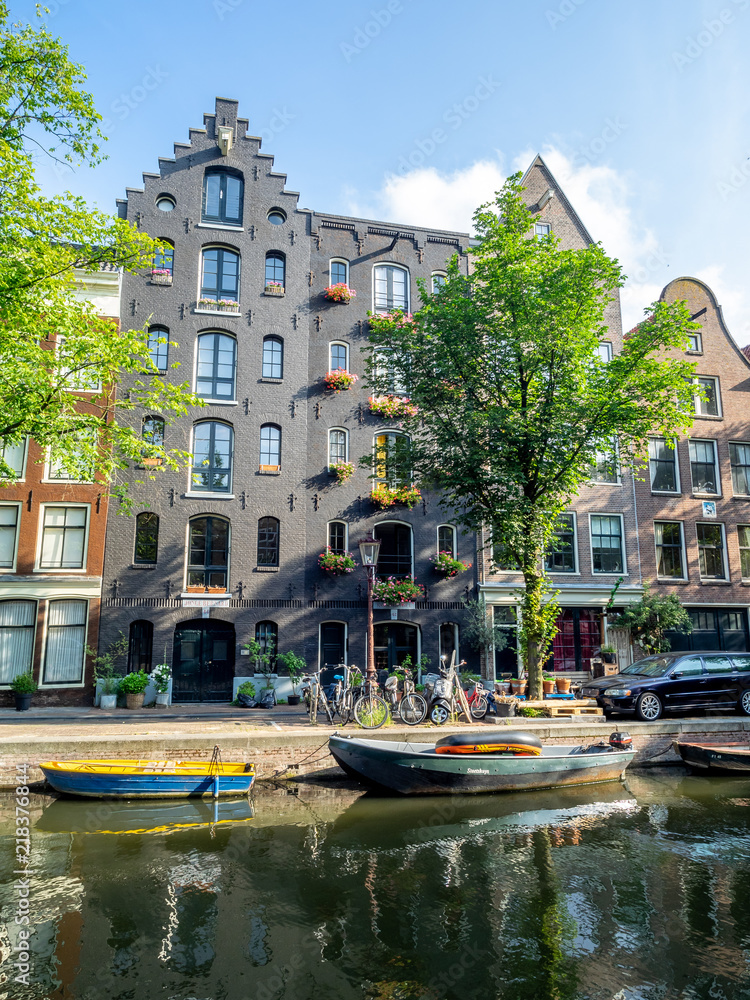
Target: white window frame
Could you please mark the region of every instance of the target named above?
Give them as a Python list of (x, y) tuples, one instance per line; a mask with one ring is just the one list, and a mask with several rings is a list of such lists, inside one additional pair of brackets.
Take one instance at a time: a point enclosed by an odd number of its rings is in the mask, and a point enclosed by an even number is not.
[[(688, 439), (688, 457), (690, 469), (690, 482), (691, 492), (693, 496), (719, 498), (723, 497), (721, 474), (721, 470), (719, 464), (718, 447), (718, 443), (716, 439), (695, 438), (692, 437)], [(690, 443), (711, 443), (713, 447), (715, 476), (716, 476), (717, 490), (715, 493), (702, 492), (695, 489), (693, 485), (692, 466), (692, 459), (690, 455)]]
[[(613, 482), (594, 479), (592, 475), (591, 485), (595, 487), (604, 487), (623, 486), (622, 481), (619, 446), (619, 440), (615, 436), (614, 441), (615, 477)], [(597, 449), (596, 455), (605, 456), (607, 453), (602, 449)], [(596, 462), (593, 470), (596, 471)]]
[(332, 276), (332, 265), (335, 263), (344, 264), (346, 273), (345, 284), (350, 287), (349, 281), (350, 273), (350, 263), (347, 259), (339, 257), (334, 257), (329, 260), (329, 267), (328, 271), (329, 281), (331, 285), (334, 284)]
[(18, 545), (20, 534), (20, 528), (23, 503), (11, 501), (7, 502), (3, 501), (0, 505), (0, 507), (15, 507), (17, 511), (15, 534), (13, 546), (13, 559), (10, 567), (0, 567), (0, 573), (16, 573), (18, 550)]
[[(56, 477), (52, 475), (53, 464), (52, 457), (52, 451), (51, 446), (46, 449), (43, 482), (53, 484), (65, 484), (74, 485), (78, 484), (85, 485), (90, 485), (95, 482), (95, 478), (85, 479), (74, 479), (66, 476)], [(86, 433), (87, 428), (80, 432), (80, 434)], [(91, 472), (95, 474), (93, 468)]]
[[(46, 574), (85, 575), (87, 571), (88, 548), (91, 522), (91, 504), (62, 501), (49, 501), (40, 505), (38, 528), (37, 534), (38, 538), (34, 570), (35, 573)], [(82, 559), (82, 567), (78, 569), (61, 567), (41, 568), (41, 563), (44, 535), (44, 522), (45, 512), (48, 507), (81, 508), (86, 509), (86, 522), (84, 532), (84, 539)]]
[[(73, 392), (77, 394), (93, 394), (100, 393), (102, 389), (101, 381), (97, 381), (96, 385), (91, 385), (86, 387), (82, 387), (75, 385), (69, 385), (66, 380), (64, 391), (69, 392)], [(58, 361), (63, 361), (63, 347), (67, 339), (64, 335), (58, 334), (56, 338), (56, 353)]]
[[(678, 442), (675, 440), (675, 447), (671, 450), (674, 456), (675, 474), (676, 490), (655, 490), (651, 484), (651, 457), (649, 452), (648, 458), (649, 468), (648, 466), (650, 490), (652, 494), (657, 495), (676, 496), (682, 494), (679, 456), (678, 447)], [(647, 441), (666, 441), (667, 439), (662, 436), (650, 436)], [(691, 476), (691, 484), (692, 482), (692, 474)]]
[(689, 347), (686, 349), (686, 353), (690, 354), (695, 355), (703, 354), (703, 348), (702, 335), (699, 331), (688, 335), (688, 337), (696, 337), (697, 346), (695, 348)]
[(453, 558), (458, 558), (457, 535), (456, 526), (449, 522), (444, 522), (436, 526), (436, 554), (441, 551), (439, 543), (440, 528), (447, 528), (451, 529), (453, 537), (452, 549), (453, 551)]
[[(696, 521), (696, 546), (698, 558), (698, 570), (699, 580), (709, 583), (714, 582), (724, 582), (730, 580), (729, 566), (727, 546), (726, 530), (724, 522), (712, 520), (708, 521), (704, 520)], [(723, 559), (724, 576), (720, 578), (710, 577), (703, 577), (700, 570), (700, 544), (698, 540), (698, 535), (697, 528), (699, 524), (705, 524), (713, 526), (719, 526), (721, 531)]]
[(740, 544), (739, 528), (750, 527), (750, 523), (739, 523), (736, 525), (737, 533), (737, 537), (738, 549), (740, 557), (740, 576), (742, 581), (746, 582), (750, 581), (750, 575), (746, 576), (742, 573), (742, 551), (750, 551), (750, 546), (744, 546)]
[[(688, 581), (688, 575), (687, 556), (686, 549), (684, 523), (683, 521), (664, 517), (656, 517), (653, 522), (654, 526), (653, 534), (654, 538), (655, 566), (656, 576), (657, 580), (667, 583), (671, 581)], [(658, 546), (656, 542), (656, 534), (655, 527), (657, 522), (662, 523), (670, 523), (679, 525), (681, 550), (681, 557), (683, 572), (682, 577), (674, 577), (660, 576), (658, 570), (659, 565), (658, 552)]]
[[(30, 598), (20, 595), (3, 597), (0, 601), (0, 603), (10, 602), (27, 602), (34, 605), (33, 618), (33, 633), (31, 647), (31, 656), (29, 668), (33, 673), (35, 661), (38, 626), (39, 599), (34, 598)], [(0, 690), (10, 691), (10, 682), (8, 683), (0, 683)]]
[[(238, 393), (239, 342), (236, 335), (230, 330), (218, 328), (200, 329), (196, 335), (194, 343), (194, 352), (192, 382), (192, 391), (197, 395), (198, 370), (197, 372), (199, 346), (201, 338), (206, 335), (221, 334), (235, 341), (234, 394), (233, 400), (200, 397), (205, 404), (213, 406), (238, 406), (239, 402), (237, 398)], [(261, 367), (262, 365), (262, 353), (261, 355)]]
[[(606, 364), (612, 360), (613, 356), (613, 345), (611, 341), (600, 341), (597, 346), (596, 352), (602, 362)], [(607, 355), (605, 358), (603, 353)]]
[[(90, 600), (76, 595), (55, 595), (55, 597), (47, 600), (44, 615), (44, 622), (39, 680), (39, 688), (48, 690), (53, 689), (79, 689), (86, 686), (86, 646), (89, 636)], [(51, 603), (57, 600), (73, 600), (86, 602), (86, 611), (84, 627), (84, 651), (81, 670), (81, 680), (74, 682), (44, 682), (47, 654), (47, 647), (49, 632), (49, 616)]]
[(344, 536), (344, 548), (347, 553), (349, 549), (349, 523), (339, 518), (334, 518), (326, 523), (326, 549), (330, 548), (330, 529), (332, 524), (343, 524), (345, 528)]
[[(624, 518), (622, 513), (617, 512), (597, 511), (589, 512), (588, 518), (589, 522), (589, 551), (591, 572), (592, 576), (600, 577), (609, 576), (629, 576), (627, 558), (627, 550), (624, 526)], [(619, 518), (621, 527), (620, 537), (621, 541), (621, 550), (623, 569), (620, 571), (606, 571), (608, 572), (595, 571), (593, 565), (593, 542), (592, 519), (594, 516), (601, 517), (615, 517)]]
[[(226, 589), (223, 595), (210, 590), (209, 597), (231, 596), (232, 526), (231, 518), (226, 515), (209, 511), (201, 513), (191, 514), (188, 518), (185, 528), (183, 551), (183, 587), (180, 596), (184, 598), (196, 598), (201, 592), (188, 590), (187, 577), (189, 573), (190, 541), (189, 541), (192, 522), (203, 518), (215, 518), (226, 522), (228, 526), (227, 539)], [(255, 522), (256, 541), (257, 543), (257, 518)]]
[[(551, 234), (552, 229), (551, 223), (534, 221), (534, 235), (536, 239), (540, 239)], [(540, 232), (537, 230), (544, 230)]]
[[(572, 516), (573, 520), (574, 548), (574, 571), (549, 570), (545, 570), (549, 575), (553, 575), (565, 578), (575, 576), (580, 576), (579, 540), (578, 535), (578, 517), (576, 511), (562, 511), (560, 516)], [(543, 553), (542, 557), (543, 563), (546, 558), (546, 553)]]
[(345, 437), (345, 455), (344, 462), (349, 462), (349, 433), (346, 428), (339, 426), (335, 426), (328, 429), (328, 454), (327, 456), (328, 460), (327, 464), (331, 467), (331, 436), (334, 431), (343, 433)]
[(693, 403), (694, 407), (694, 416), (699, 419), (719, 420), (723, 418), (723, 411), (720, 384), (720, 378), (717, 376), (712, 376), (701, 373), (696, 373), (693, 377), (693, 385), (697, 387), (700, 379), (713, 381), (715, 386), (715, 392), (717, 404), (717, 414), (709, 414), (701, 413), (698, 408), (701, 402), (697, 394), (694, 397)]
[[(410, 548), (411, 576), (415, 577), (416, 548), (415, 531), (414, 525), (407, 521), (392, 517), (387, 517), (378, 521), (372, 526), (371, 530), (373, 537), (377, 537), (375, 534), (376, 529), (386, 524), (394, 524), (407, 527), (410, 533)], [(411, 625), (416, 623), (409, 622)]]
[(431, 281), (430, 285), (431, 293), (435, 295), (434, 279), (437, 277), (443, 278), (447, 282), (447, 273), (442, 270), (435, 270), (431, 272)]
[(328, 370), (333, 371), (332, 352), (332, 347), (337, 346), (344, 347), (346, 356), (346, 363), (344, 367), (344, 371), (350, 371), (349, 364), (350, 366), (350, 346), (346, 341), (329, 341), (328, 352)]
[(383, 313), (388, 310), (377, 310), (376, 303), (376, 277), (377, 269), (383, 267), (389, 267), (405, 272), (406, 278), (405, 284), (406, 296), (406, 305), (404, 309), (405, 314), (411, 312), (411, 274), (409, 268), (399, 262), (385, 261), (380, 261), (372, 267), (372, 311), (375, 313)]
[[(23, 442), (23, 450), (20, 473), (18, 477), (12, 480), (4, 477), (0, 477), (0, 481), (4, 481), (10, 483), (18, 483), (25, 482), (27, 462), (29, 449), (29, 437), (25, 435)], [(4, 453), (7, 446), (4, 442), (0, 445), (0, 452)]]

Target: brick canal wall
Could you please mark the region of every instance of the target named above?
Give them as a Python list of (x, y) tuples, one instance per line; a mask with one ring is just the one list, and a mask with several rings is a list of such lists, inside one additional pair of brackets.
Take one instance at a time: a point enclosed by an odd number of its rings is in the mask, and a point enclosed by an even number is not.
[[(239, 732), (234, 726), (208, 733), (173, 730), (150, 734), (125, 734), (111, 731), (48, 736), (40, 726), (22, 736), (13, 734), (0, 736), (0, 789), (16, 787), (16, 764), (28, 764), (29, 781), (43, 781), (37, 762), (52, 759), (56, 760), (109, 758), (175, 760), (210, 758), (214, 744), (219, 744), (224, 760), (255, 762), (257, 777), (262, 780), (300, 775), (336, 766), (327, 749), (328, 727), (304, 728), (296, 727), (285, 730)], [(671, 749), (672, 741), (678, 739), (684, 742), (750, 742), (750, 718), (727, 717), (721, 718), (612, 725), (599, 722), (511, 720), (514, 728), (536, 733), (544, 743), (559, 744), (597, 742), (617, 727), (630, 733), (637, 751), (633, 766), (675, 763), (679, 758)], [(453, 731), (466, 732), (466, 726), (419, 729), (393, 726), (373, 734), (375, 738), (411, 742), (430, 742)], [(349, 730), (352, 735), (367, 736), (360, 731)], [(493, 730), (482, 727), (484, 736)]]

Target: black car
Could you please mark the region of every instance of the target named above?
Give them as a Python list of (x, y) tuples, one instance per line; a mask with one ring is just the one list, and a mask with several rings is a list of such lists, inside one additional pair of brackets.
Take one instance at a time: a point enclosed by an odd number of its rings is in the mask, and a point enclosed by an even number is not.
[(750, 716), (750, 653), (708, 652), (665, 653), (649, 656), (626, 667), (617, 675), (598, 679), (585, 683), (581, 696), (594, 698), (607, 715), (614, 713), (629, 713), (644, 721), (655, 721), (665, 712), (676, 712), (707, 708), (736, 709)]

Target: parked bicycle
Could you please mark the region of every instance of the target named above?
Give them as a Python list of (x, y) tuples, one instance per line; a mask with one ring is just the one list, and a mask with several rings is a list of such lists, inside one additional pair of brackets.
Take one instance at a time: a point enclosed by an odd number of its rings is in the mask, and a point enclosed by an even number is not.
[(404, 674), (403, 691), (400, 702), (398, 698), (398, 676), (392, 675), (385, 681), (385, 700), (389, 707), (392, 717), (399, 716), (402, 722), (411, 726), (419, 725), (427, 716), (427, 702), (421, 694), (416, 693), (411, 671), (405, 667), (400, 667)]
[(371, 681), (365, 676), (361, 686), (361, 696), (354, 703), (354, 719), (360, 726), (370, 729), (380, 728), (387, 721), (389, 714), (388, 705), (379, 692), (379, 687), (376, 680)]
[(320, 671), (310, 673), (302, 677), (301, 688), (311, 724), (317, 724), (317, 716), (319, 709), (323, 712), (329, 724), (333, 725), (333, 715), (330, 705), (320, 681)]
[(473, 688), (467, 696), (468, 703), (472, 718), (477, 719), (481, 719), (485, 717), (489, 708), (488, 693), (481, 681), (477, 680), (474, 684)]

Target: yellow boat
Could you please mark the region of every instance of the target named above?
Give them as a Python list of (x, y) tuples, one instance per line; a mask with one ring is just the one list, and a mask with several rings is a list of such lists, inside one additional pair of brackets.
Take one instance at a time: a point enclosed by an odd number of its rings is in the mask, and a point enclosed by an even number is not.
[(91, 798), (163, 798), (239, 796), (249, 794), (255, 775), (254, 765), (242, 762), (222, 762), (214, 758), (209, 761), (190, 761), (111, 759), (52, 761), (40, 762), (39, 766), (48, 782), (55, 790), (63, 794)]

